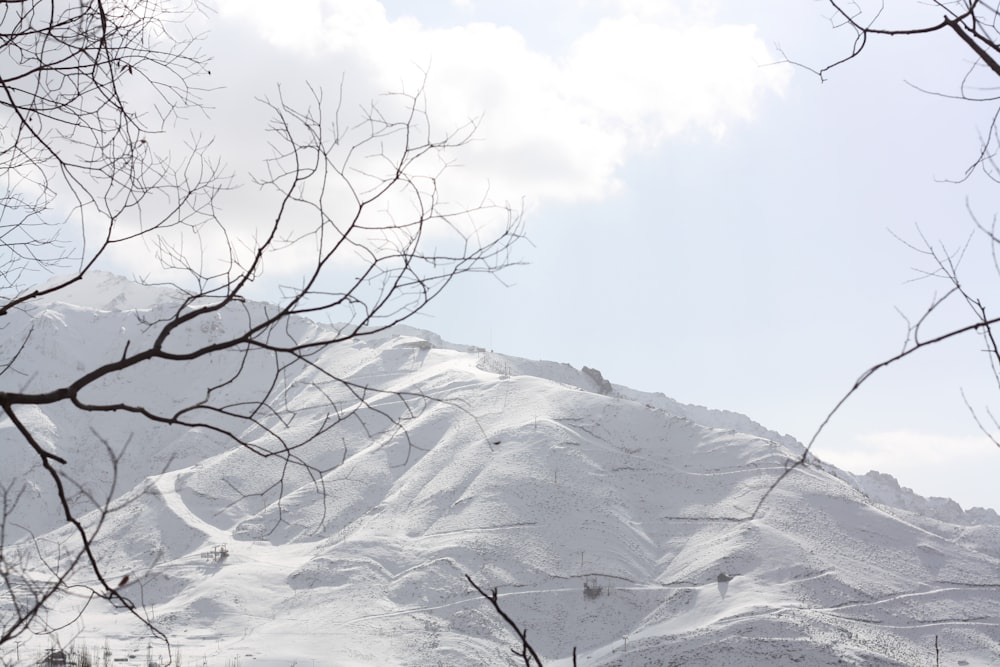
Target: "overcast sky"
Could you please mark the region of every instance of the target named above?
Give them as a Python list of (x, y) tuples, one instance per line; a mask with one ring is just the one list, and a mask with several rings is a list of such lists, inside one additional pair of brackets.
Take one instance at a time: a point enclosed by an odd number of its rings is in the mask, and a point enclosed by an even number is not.
[[(519, 248), (524, 262), (497, 280), (477, 276), (459, 283), (413, 323), (455, 342), (485, 346), (514, 355), (596, 367), (613, 382), (716, 408), (743, 412), (766, 426), (805, 441), (865, 367), (896, 353), (906, 337), (902, 312), (915, 319), (941, 285), (912, 280), (927, 262), (892, 235), (918, 242), (917, 225), (932, 242), (960, 246), (973, 229), (968, 207), (988, 223), (997, 186), (981, 178), (953, 185), (974, 157), (990, 109), (919, 92), (918, 88), (954, 93), (969, 57), (949, 36), (873, 43), (865, 56), (830, 73), (825, 84), (804, 69), (778, 64), (777, 44), (791, 58), (818, 67), (848, 53), (852, 35), (831, 30), (825, 3), (778, 0), (668, 2), (664, 0), (425, 0), (289, 0), (278, 7), (262, 0), (220, 0), (204, 48), (213, 58), (212, 81), (223, 87), (208, 98), (216, 109), (208, 126), (227, 162), (240, 166), (255, 159), (266, 115), (254, 99), (283, 89), (302, 92), (306, 80), (334, 93), (344, 78), (347, 113), (378, 92), (416, 86), (424, 75), (431, 120), (444, 128), (482, 114), (478, 140), (463, 159), (461, 187), (526, 203), (528, 242)], [(981, 435), (963, 403), (960, 388), (981, 409), (998, 401), (980, 341), (971, 338), (925, 352), (877, 376), (847, 404), (815, 446), (817, 455), (854, 472), (887, 471), (918, 492), (1000, 509), (1000, 451)], [(965, 266), (989, 298), (998, 285), (985, 242), (974, 241)]]

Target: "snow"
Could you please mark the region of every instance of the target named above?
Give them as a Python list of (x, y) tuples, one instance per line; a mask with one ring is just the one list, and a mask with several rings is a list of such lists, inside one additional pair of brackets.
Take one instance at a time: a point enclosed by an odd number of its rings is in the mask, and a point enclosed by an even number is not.
[[(434, 396), (407, 406), (391, 395), (371, 398), (380, 409), (395, 415), (414, 410), (404, 434), (370, 412), (340, 424), (301, 452), (323, 472), (319, 480), (292, 469), (280, 491), (274, 485), (282, 466), (201, 431), (153, 427), (127, 415), (100, 416), (85, 423), (62, 405), (33, 408), (19, 413), (69, 463), (74, 477), (95, 494), (118, 498), (97, 540), (109, 580), (129, 576), (124, 588), (166, 633), (186, 664), (447, 665), (509, 664), (515, 637), (463, 578), (468, 573), (482, 586), (498, 588), (501, 606), (524, 626), (548, 665), (568, 666), (575, 645), (582, 665), (934, 665), (934, 637), (942, 646), (942, 664), (994, 665), (1000, 652), (1000, 524), (992, 510), (963, 511), (951, 501), (920, 498), (883, 475), (856, 476), (819, 462), (790, 473), (753, 520), (747, 520), (763, 493), (802, 451), (801, 445), (738, 414), (695, 406), (613, 385), (612, 395), (602, 395), (591, 374), (558, 363), (525, 360), (443, 341), (431, 332), (403, 328), (333, 347), (317, 363), (358, 384)], [(53, 383), (121, 353), (123, 340), (142, 340), (137, 311), (172, 308), (170, 292), (100, 275), (18, 317), (16, 327), (39, 326), (5, 383)], [(95, 600), (59, 639), (144, 657), (152, 638), (129, 615)], [(46, 484), (8, 422), (0, 422), (4, 448), (3, 482), (18, 474), (39, 489), (18, 511), (19, 522), (49, 533), (44, 544), (68, 544), (71, 536), (45, 499)], [(228, 373), (223, 359), (216, 368), (191, 366), (169, 375), (155, 365), (100, 388), (101, 393), (146, 392), (165, 404), (183, 400)], [(315, 372), (302, 367), (276, 394), (304, 411), (290, 427), (306, 433), (325, 414)], [(240, 312), (226, 312), (211, 325), (184, 332), (178, 346), (239, 326)], [(16, 647), (24, 662), (50, 645), (41, 636)], [(81, 605), (69, 595), (58, 602), (68, 619)], [(253, 389), (253, 374), (231, 390), (233, 400)], [(109, 464), (121, 456), (118, 487), (110, 488)], [(299, 322), (303, 336), (324, 325)], [(152, 655), (166, 655), (164, 646), (152, 643)], [(14, 646), (1, 659), (14, 661)]]

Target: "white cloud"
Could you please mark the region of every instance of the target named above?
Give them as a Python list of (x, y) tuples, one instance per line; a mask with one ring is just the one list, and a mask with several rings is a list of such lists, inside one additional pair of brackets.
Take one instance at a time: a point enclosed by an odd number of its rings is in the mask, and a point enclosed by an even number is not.
[(714, 8), (715, 0), (578, 0), (582, 7), (595, 6), (602, 7), (613, 10), (618, 14), (635, 16), (652, 19), (664, 19), (672, 21), (676, 21), (686, 17), (696, 16), (700, 18), (714, 14)]
[(759, 67), (768, 61), (768, 52), (749, 26), (692, 27), (683, 29), (649, 23), (632, 16), (602, 21), (595, 30), (583, 36), (576, 42), (564, 72), (570, 89), (584, 103), (597, 111), (605, 123), (626, 133), (633, 145), (653, 146), (689, 128), (704, 128), (720, 135), (732, 120), (751, 118), (756, 96), (762, 87), (779, 88), (783, 79), (768, 80)]
[(673, 137), (693, 132), (719, 138), (734, 123), (752, 118), (760, 96), (783, 90), (789, 73), (781, 69), (758, 66), (773, 59), (751, 26), (683, 24), (673, 12), (670, 19), (654, 19), (648, 3), (627, 2), (620, 15), (603, 20), (576, 39), (566, 53), (547, 53), (532, 47), (515, 28), (480, 22), (445, 28), (428, 28), (412, 17), (390, 19), (382, 5), (374, 0), (304, 0), (284, 5), (281, 12), (260, 0), (221, 0), (220, 13), (225, 18), (249, 21), (271, 45), (310, 59), (345, 57), (364, 63), (375, 89), (415, 88), (429, 68), (428, 101), (431, 120), (441, 128), (484, 114), (478, 141), (470, 148), (461, 177), (472, 187), (488, 180), (496, 198), (528, 197), (529, 201), (577, 201), (603, 198), (620, 186), (615, 174), (632, 152), (654, 149)]
[(895, 430), (862, 434), (855, 437), (853, 446), (821, 452), (821, 456), (852, 471), (863, 473), (873, 469), (883, 472), (896, 470), (902, 467), (929, 467), (953, 465), (961, 465), (965, 462), (980, 459), (983, 454), (997, 447), (985, 436), (964, 436), (928, 433), (905, 430)]

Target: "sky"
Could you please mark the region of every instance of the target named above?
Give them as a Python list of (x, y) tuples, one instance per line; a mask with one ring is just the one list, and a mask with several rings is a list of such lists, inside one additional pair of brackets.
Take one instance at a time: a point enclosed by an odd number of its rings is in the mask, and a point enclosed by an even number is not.
[[(488, 185), (491, 198), (524, 203), (527, 239), (518, 249), (519, 265), (499, 277), (470, 275), (410, 322), (448, 339), (518, 356), (595, 367), (615, 384), (664, 393), (678, 400), (746, 414), (767, 427), (806, 441), (865, 368), (899, 352), (908, 332), (903, 314), (914, 322), (944, 285), (918, 278), (930, 264), (905, 242), (959, 248), (973, 235), (963, 267), (971, 287), (988, 299), (999, 280), (985, 239), (975, 236), (972, 214), (989, 223), (996, 184), (980, 176), (956, 184), (976, 155), (992, 109), (925, 92), (954, 93), (969, 58), (952, 37), (936, 36), (871, 43), (863, 56), (820, 77), (782, 57), (817, 68), (850, 53), (852, 35), (832, 28), (826, 3), (795, 0), (690, 1), (642, 0), (426, 0), (288, 0), (280, 9), (260, 0), (218, 0), (216, 12), (203, 20), (214, 85), (203, 127), (225, 160), (238, 168), (258, 163), (267, 116), (258, 99), (281, 92), (294, 99), (310, 86), (344, 94), (342, 113), (349, 114), (381, 92), (424, 85), (431, 120), (443, 128), (481, 117), (475, 142), (462, 154), (452, 196), (474, 200)], [(924, 351), (874, 376), (848, 401), (814, 445), (816, 455), (853, 472), (887, 471), (918, 492), (1000, 510), (1000, 450), (980, 432), (961, 394), (982, 413), (1000, 396), (979, 340), (971, 336)], [(940, 312), (926, 322), (926, 334), (966, 320), (969, 313), (957, 308)], [(252, 212), (252, 193), (230, 205)]]

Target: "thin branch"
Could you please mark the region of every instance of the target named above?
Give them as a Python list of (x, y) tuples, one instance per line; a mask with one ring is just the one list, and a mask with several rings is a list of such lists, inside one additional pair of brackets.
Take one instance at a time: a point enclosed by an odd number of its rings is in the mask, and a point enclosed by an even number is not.
[[(497, 589), (493, 588), (488, 593), (478, 586), (470, 576), (466, 573), (465, 578), (481, 596), (490, 602), (496, 612), (508, 625), (518, 637), (521, 643), (521, 649), (511, 649), (512, 653), (523, 660), (525, 667), (531, 667), (533, 659), (536, 667), (542, 667), (542, 663), (536, 651), (527, 640), (527, 629), (520, 628), (516, 623), (499, 605)], [(574, 665), (575, 663), (575, 648), (574, 650)]]

